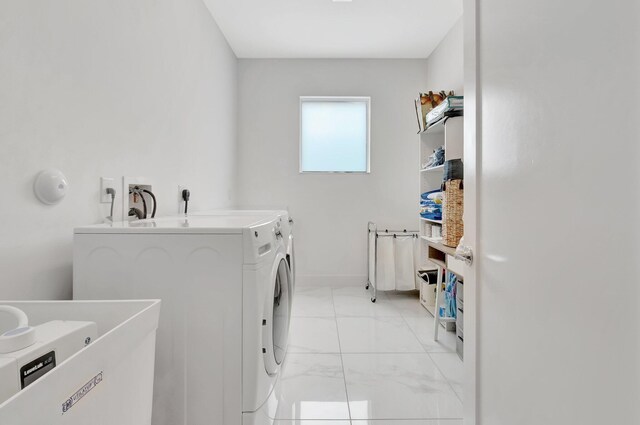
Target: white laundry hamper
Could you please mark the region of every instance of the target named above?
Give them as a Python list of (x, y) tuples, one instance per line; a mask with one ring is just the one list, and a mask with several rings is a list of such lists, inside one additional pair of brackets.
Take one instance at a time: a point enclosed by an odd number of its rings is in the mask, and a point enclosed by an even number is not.
[[(160, 301), (156, 300), (136, 301), (0, 301), (0, 304), (13, 306), (25, 312), (29, 318), (30, 325), (36, 325), (55, 320), (96, 322), (99, 337), (56, 366), (48, 373), (0, 404), (0, 425), (149, 425), (151, 421), (156, 331), (160, 312)], [(0, 327), (4, 318), (0, 318)]]
[(404, 291), (415, 290), (419, 288), (416, 276), (416, 260), (418, 249), (418, 231), (390, 230), (379, 231), (375, 223), (368, 222), (368, 272), (366, 289), (372, 288), (372, 301), (376, 302), (377, 291)]

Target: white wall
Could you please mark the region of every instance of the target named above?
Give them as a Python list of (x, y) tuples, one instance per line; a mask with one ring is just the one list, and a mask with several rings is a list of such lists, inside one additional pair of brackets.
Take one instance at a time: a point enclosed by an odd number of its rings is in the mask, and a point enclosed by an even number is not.
[(481, 425), (640, 424), (640, 348), (638, 220), (639, 212), (638, 192), (640, 61), (640, 3), (623, 0), (520, 1), (488, 0), (479, 2), (479, 78), (482, 112), (479, 131), (481, 159), (478, 261), (479, 284), (478, 347), (479, 388), (478, 409)]
[[(366, 274), (366, 227), (369, 219), (383, 226), (417, 229), (418, 172), (418, 151), (417, 126), (412, 101), (425, 86), (425, 60), (239, 60), (239, 203), (241, 207), (288, 207), (295, 221), (298, 276), (302, 283), (320, 282), (333, 284), (364, 283)], [(371, 96), (371, 174), (299, 174), (299, 97), (304, 95), (341, 96)]]
[(454, 90), (456, 95), (463, 95), (464, 91), (464, 70), (463, 31), (464, 27), (463, 18), (460, 18), (433, 52), (428, 58), (426, 68), (428, 85), (429, 89), (434, 91), (445, 90), (445, 91)]
[[(104, 205), (97, 204), (100, 177), (144, 176), (150, 180), (159, 199), (159, 215), (178, 211), (177, 183), (186, 184), (191, 188), (193, 208), (211, 208), (231, 205), (235, 178), (235, 132), (237, 60), (201, 0), (58, 0), (9, 0), (0, 3), (0, 177), (4, 191), (0, 211), (0, 298), (67, 298), (71, 296), (72, 230), (74, 226), (99, 222), (107, 213)], [(33, 178), (42, 168), (59, 167), (71, 181), (67, 198), (58, 206), (44, 206), (37, 202), (32, 192)]]

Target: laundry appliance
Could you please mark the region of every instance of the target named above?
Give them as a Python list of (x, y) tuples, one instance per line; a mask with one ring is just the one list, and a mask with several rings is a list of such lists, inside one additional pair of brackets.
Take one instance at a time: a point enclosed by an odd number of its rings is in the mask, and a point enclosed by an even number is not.
[(153, 425), (242, 424), (244, 415), (251, 415), (262, 406), (273, 389), (285, 357), (290, 318), (291, 275), (287, 261), (285, 247), (278, 235), (278, 218), (272, 214), (255, 214), (169, 217), (75, 228), (74, 243), (74, 299), (160, 298), (164, 304), (158, 330), (153, 415)]
[(57, 364), (61, 363), (86, 346), (97, 338), (97, 328), (95, 322), (53, 320), (36, 326), (29, 326), (27, 315), (21, 310), (12, 306), (0, 304), (0, 313), (8, 313), (16, 318), (17, 327), (12, 326), (0, 335), (0, 404), (30, 385), (55, 368)]
[(5, 331), (0, 338), (0, 420), (1, 425), (151, 425), (155, 343), (161, 301), (157, 300), (83, 301), (47, 301), (0, 301), (0, 332)]
[(278, 219), (278, 227), (281, 238), (285, 246), (287, 262), (290, 268), (292, 283), (292, 287), (295, 288), (296, 278), (294, 239), (293, 227), (294, 221), (288, 210), (229, 210), (222, 209), (220, 210), (207, 210), (190, 212), (189, 215), (196, 216), (210, 216), (231, 215), (235, 216), (256, 215), (275, 215)]

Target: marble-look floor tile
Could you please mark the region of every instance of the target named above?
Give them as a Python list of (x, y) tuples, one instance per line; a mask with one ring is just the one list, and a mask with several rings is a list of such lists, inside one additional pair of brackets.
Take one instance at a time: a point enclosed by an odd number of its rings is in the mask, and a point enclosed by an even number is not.
[(343, 359), (349, 404), (352, 420), (361, 419), (462, 419), (462, 404), (428, 354), (343, 354)]
[(375, 303), (371, 302), (371, 293), (363, 289), (359, 290), (350, 287), (348, 288), (334, 288), (333, 293), (336, 315), (340, 317), (361, 317), (365, 316), (372, 317), (396, 317), (400, 316), (400, 311), (390, 303), (384, 293), (379, 292)]
[(464, 375), (463, 362), (456, 353), (430, 353), (430, 356), (440, 371), (445, 377), (461, 400), (463, 400), (463, 387)]
[(285, 361), (285, 365), (274, 391), (278, 404), (275, 415), (275, 419), (318, 419), (349, 420), (349, 412), (341, 360), (340, 355), (336, 354), (288, 354)]
[(438, 341), (434, 341), (434, 318), (428, 314), (424, 316), (403, 316), (405, 321), (414, 333), (427, 352), (441, 352), (456, 353), (456, 341), (457, 337), (455, 332), (447, 331), (442, 327), (440, 327)]
[(420, 317), (429, 316), (431, 315), (420, 303), (418, 293), (413, 293), (388, 295), (388, 299), (391, 304), (399, 310), (402, 316)]
[[(272, 425), (351, 425), (351, 422), (347, 420), (322, 420), (310, 419), (288, 420), (276, 419)], [(456, 424), (445, 424), (448, 425), (458, 425)], [(422, 424), (415, 424), (418, 425), (424, 425)], [(426, 425), (432, 425), (430, 424), (423, 424)], [(433, 425), (439, 425), (438, 423)], [(364, 423), (360, 425), (365, 425)], [(406, 425), (411, 425), (410, 423)]]
[[(370, 299), (373, 293), (371, 288), (367, 290), (364, 286), (345, 286), (337, 288), (333, 288), (333, 295), (358, 296), (364, 299)], [(387, 292), (383, 291), (378, 291), (376, 295), (378, 299), (379, 298), (387, 298)]]
[(383, 353), (406, 352), (423, 353), (424, 349), (402, 317), (338, 317), (337, 322), (342, 353)]
[(463, 425), (463, 421), (456, 419), (419, 419), (415, 420), (397, 419), (392, 419), (390, 420), (352, 420), (350, 425)]
[(298, 286), (296, 289), (293, 303), (292, 316), (297, 317), (334, 317), (335, 313), (332, 294), (332, 289), (327, 287), (308, 287)]
[(336, 319), (332, 317), (293, 317), (291, 322), (288, 346), (288, 353), (340, 353), (340, 348), (337, 328)]

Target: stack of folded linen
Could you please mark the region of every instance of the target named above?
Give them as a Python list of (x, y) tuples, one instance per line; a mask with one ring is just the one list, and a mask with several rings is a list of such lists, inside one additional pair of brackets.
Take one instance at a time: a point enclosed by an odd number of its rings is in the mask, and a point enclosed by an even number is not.
[(422, 169), (427, 169), (436, 167), (444, 164), (445, 160), (445, 151), (443, 146), (440, 146), (428, 157), (426, 162), (422, 164)]
[(442, 191), (439, 189), (428, 192), (426, 192), (421, 195), (420, 212), (420, 216), (427, 219), (434, 220), (442, 220), (442, 202), (443, 196)]
[(449, 96), (441, 102), (438, 106), (434, 108), (427, 114), (426, 118), (427, 126), (430, 126), (438, 122), (446, 116), (453, 116), (462, 115), (462, 111), (464, 107), (464, 100), (463, 96)]

